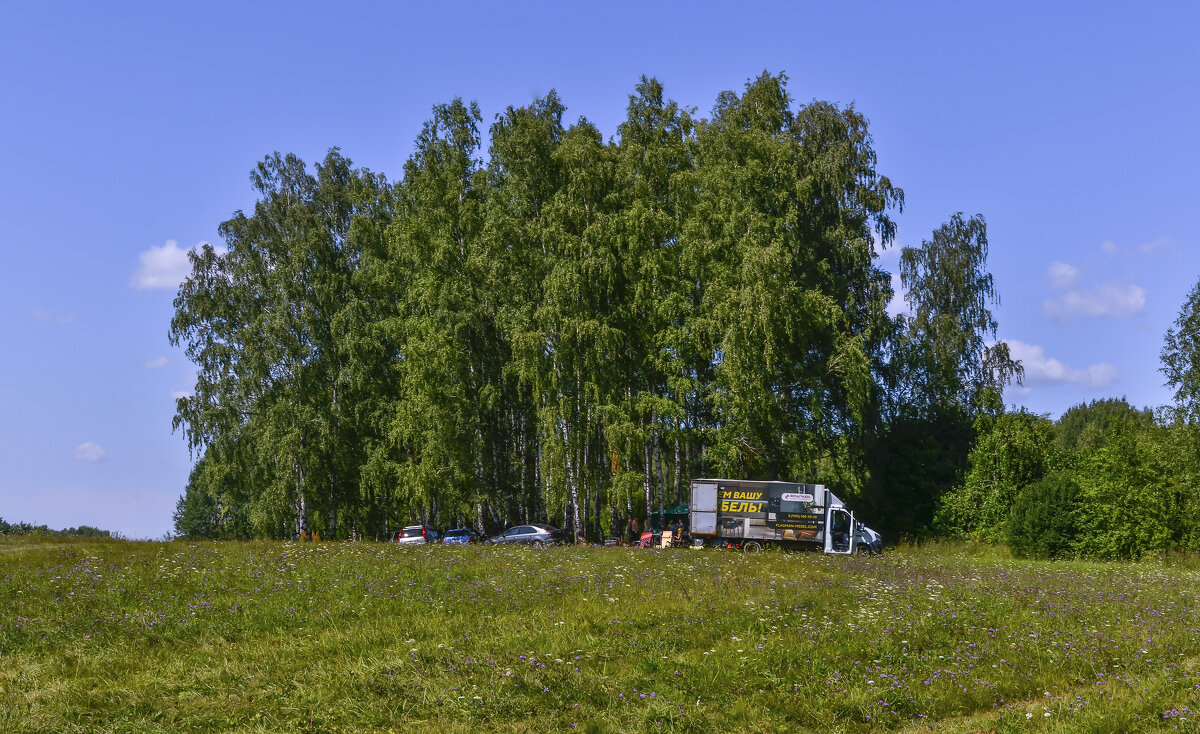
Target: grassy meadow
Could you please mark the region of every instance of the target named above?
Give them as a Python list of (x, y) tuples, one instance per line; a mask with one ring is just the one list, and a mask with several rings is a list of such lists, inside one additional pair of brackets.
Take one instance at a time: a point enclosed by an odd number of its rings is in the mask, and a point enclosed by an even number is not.
[(140, 543), (120, 541), (41, 542), (0, 538), (0, 732), (282, 731), (297, 732), (410, 731), (802, 731), (1069, 732), (1200, 731), (1200, 571), (1163, 564), (1027, 563), (963, 546), (901, 547), (876, 558), (614, 548), (399, 547), (370, 543)]

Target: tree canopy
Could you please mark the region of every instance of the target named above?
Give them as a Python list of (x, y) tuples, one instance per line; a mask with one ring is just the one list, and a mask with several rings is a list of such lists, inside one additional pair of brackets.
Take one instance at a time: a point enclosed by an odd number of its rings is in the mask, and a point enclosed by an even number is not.
[(913, 533), (929, 526), (939, 498), (962, 477), (977, 415), (995, 410), (1003, 385), (1021, 372), (996, 336), (985, 221), (956, 214), (925, 243), (902, 253), (901, 275), (913, 316), (888, 316), (892, 277), (877, 262), (882, 249), (893, 244), (904, 192), (879, 170), (868, 122), (853, 106), (795, 102), (784, 74), (762, 73), (739, 91), (722, 92), (706, 118), (668, 98), (659, 81), (643, 77), (629, 96), (625, 119), (609, 141), (588, 119), (569, 120), (557, 92), (500, 112), (483, 135), (479, 107), (459, 99), (434, 107), (397, 182), (355, 166), (335, 148), (312, 169), (294, 155), (268, 155), (250, 174), (258, 201), (219, 226), (225, 247), (207, 246), (192, 255), (192, 272), (177, 296), (170, 334), (198, 367), (195, 391), (179, 401), (175, 422), (199, 459), (176, 515), (178, 531), (201, 536), (288, 536), (316, 529), (328, 537), (386, 537), (408, 521), (487, 528), (518, 521), (550, 520), (580, 537), (598, 538), (629, 521), (684, 502), (690, 478), (717, 475), (830, 483), (884, 515), (910, 518), (888, 528)]

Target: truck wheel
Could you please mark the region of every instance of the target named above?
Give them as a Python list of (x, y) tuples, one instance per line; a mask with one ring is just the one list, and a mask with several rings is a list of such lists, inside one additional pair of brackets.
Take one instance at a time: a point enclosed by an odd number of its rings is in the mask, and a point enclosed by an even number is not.
[(762, 550), (762, 545), (754, 541), (751, 541), (743, 543), (742, 548), (744, 552), (749, 553), (756, 553)]
[(869, 544), (862, 543), (856, 546), (855, 554), (862, 557), (874, 556), (874, 552)]

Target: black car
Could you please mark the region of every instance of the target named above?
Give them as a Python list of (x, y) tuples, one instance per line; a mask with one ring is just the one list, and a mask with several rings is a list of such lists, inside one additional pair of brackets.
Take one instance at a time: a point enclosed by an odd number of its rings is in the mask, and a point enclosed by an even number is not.
[(566, 539), (563, 531), (548, 525), (540, 524), (528, 524), (510, 527), (500, 535), (494, 537), (489, 541), (493, 543), (522, 544), (540, 546), (563, 543)]

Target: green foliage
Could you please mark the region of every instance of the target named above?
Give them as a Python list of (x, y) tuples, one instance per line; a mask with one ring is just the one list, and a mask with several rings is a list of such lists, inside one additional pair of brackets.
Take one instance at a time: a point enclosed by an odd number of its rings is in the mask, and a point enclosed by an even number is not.
[(1148, 430), (1154, 423), (1154, 416), (1150, 409), (1137, 410), (1130, 405), (1125, 398), (1107, 398), (1079, 404), (1065, 411), (1056, 423), (1056, 441), (1059, 447), (1066, 451), (1089, 451), (1103, 446), (1110, 432), (1120, 424), (1134, 425), (1138, 430)]
[(1188, 425), (1200, 422), (1200, 280), (1189, 293), (1172, 327), (1166, 332), (1161, 357), (1163, 365), (1161, 370), (1166, 378), (1166, 384), (1174, 390), (1176, 416)]
[(414, 521), (490, 529), (520, 521), (549, 520), (581, 538), (600, 539), (611, 529), (686, 501), (688, 479), (708, 475), (790, 479), (834, 484), (893, 536), (927, 533), (941, 495), (962, 480), (976, 415), (998, 413), (1002, 386), (1021, 371), (995, 337), (995, 288), (986, 270), (987, 241), (983, 218), (957, 215), (918, 250), (905, 250), (901, 272), (915, 316), (890, 318), (891, 280), (876, 258), (893, 240), (904, 193), (880, 172), (867, 120), (857, 109), (824, 102), (796, 103), (784, 74), (762, 73), (738, 91), (722, 92), (706, 119), (670, 99), (657, 79), (641, 78), (613, 141), (585, 119), (565, 121), (566, 107), (555, 91), (499, 114), (484, 135), (478, 105), (458, 99), (434, 107), (397, 182), (354, 166), (336, 148), (312, 168), (293, 155), (268, 155), (250, 175), (257, 201), (219, 226), (226, 248), (203, 247), (176, 299), (170, 337), (198, 366), (194, 394), (178, 401), (176, 418), (199, 462), (176, 511), (176, 531), (188, 537), (284, 537), (314, 529), (326, 537), (381, 538)]
[(25, 536), (59, 538), (115, 539), (120, 537), (119, 534), (85, 525), (58, 530), (53, 530), (45, 525), (33, 525), (25, 522), (9, 523), (0, 516), (0, 536)]
[(986, 269), (988, 246), (986, 223), (981, 214), (965, 219), (960, 211), (917, 248), (902, 249), (900, 275), (912, 316), (905, 319), (905, 332), (898, 345), (894, 366), (899, 369), (894, 379), (904, 400), (918, 408), (956, 403), (974, 412), (993, 402), (989, 394), (997, 394), (1014, 378), (1019, 382), (1024, 372), (1021, 364), (1011, 359), (1006, 343), (994, 340), (998, 326), (989, 306), (1000, 301), (991, 275)]
[(956, 536), (1007, 542), (1014, 553), (1042, 557), (1080, 556), (1085, 558), (1134, 560), (1173, 548), (1200, 549), (1200, 493), (1196, 491), (1200, 453), (1195, 432), (1186, 422), (1160, 426), (1148, 410), (1134, 410), (1124, 399), (1098, 400), (1069, 409), (1053, 427), (1046, 419), (1023, 412), (981, 417), (975, 424), (980, 432), (970, 456), (970, 467), (961, 484), (942, 498), (935, 525), (942, 531)]
[(1160, 429), (1156, 427), (1148, 431), (1139, 431), (1133, 426), (1119, 424), (1108, 436), (1104, 446), (1080, 457), (1075, 464), (1074, 478), (1080, 488), (1078, 552), (1085, 557), (1104, 559), (1137, 559), (1149, 553), (1166, 550), (1172, 542), (1172, 517), (1176, 511), (1176, 497), (1172, 490), (1167, 472), (1168, 464)]
[(1171, 426), (1120, 398), (1072, 407), (1054, 426), (1036, 415), (1003, 412), (1003, 388), (1023, 372), (998, 334), (985, 219), (955, 214), (918, 247), (903, 249), (899, 268), (911, 315), (888, 317), (892, 276), (877, 265), (879, 252), (893, 242), (905, 194), (880, 172), (867, 120), (857, 109), (818, 101), (798, 105), (783, 74), (762, 73), (739, 90), (722, 92), (706, 118), (670, 99), (657, 79), (640, 78), (613, 140), (585, 119), (565, 123), (566, 107), (555, 91), (498, 115), (484, 136), (479, 106), (459, 99), (434, 107), (397, 182), (355, 166), (335, 148), (311, 168), (294, 155), (267, 155), (249, 175), (257, 201), (219, 226), (226, 247), (205, 246), (191, 256), (192, 271), (176, 297), (169, 338), (197, 365), (195, 390), (177, 402), (175, 421), (198, 461), (174, 513), (176, 532), (188, 538), (288, 537), (312, 529), (329, 538), (382, 538), (413, 521), (491, 529), (519, 521), (548, 520), (590, 540), (684, 501), (689, 478), (714, 475), (823, 482), (835, 487), (891, 539), (943, 533), (995, 542), (1008, 537), (1023, 552), (1055, 555), (1012, 528), (1044, 527), (1048, 503), (1077, 489), (1073, 552), (1088, 558), (1134, 558), (1171, 547), (1200, 548), (1200, 406), (1200, 282), (1166, 335), (1162, 370), (1177, 399)]
[(216, 503), (210, 494), (189, 484), (184, 494), (178, 499), (173, 516), (173, 526), (176, 537), (186, 539), (204, 539), (217, 537), (218, 518), (216, 510)]
[(762, 75), (747, 86), (742, 97), (727, 91), (719, 97), (711, 119), (698, 124), (697, 157), (701, 195), (685, 237), (698, 251), (696, 280), (702, 285), (699, 326), (708, 332), (710, 361), (716, 366), (710, 399), (717, 427), (710, 452), (718, 474), (771, 478), (813, 474), (833, 451), (856, 447), (878, 410), (876, 380), (889, 332), (885, 306), (891, 295), (889, 277), (874, 265), (877, 247), (888, 245), (895, 231), (887, 211), (902, 204), (903, 193), (875, 170), (875, 157), (865, 119), (855, 111), (815, 101), (792, 114), (785, 76)]
[(864, 517), (871, 526), (884, 534), (889, 542), (903, 538), (923, 538), (931, 535), (936, 515), (946, 492), (960, 484), (967, 469), (967, 457), (974, 434), (970, 419), (959, 406), (950, 405), (923, 416), (908, 416), (891, 420), (866, 459), (870, 478), (860, 498)]
[(1173, 508), (1169, 518), (1171, 529), (1171, 544), (1174, 548), (1200, 552), (1200, 427), (1176, 422), (1159, 431), (1162, 443), (1158, 450), (1163, 462), (1168, 494)]
[(1013, 502), (1005, 529), (1008, 546), (1016, 556), (1052, 559), (1069, 557), (1074, 554), (1078, 534), (1079, 488), (1065, 472), (1055, 472), (1022, 487)]
[(184, 493), (177, 502), (173, 518), (174, 533), (178, 537), (188, 539), (243, 539), (251, 537), (253, 528), (247, 516), (248, 495), (238, 484), (228, 465), (216, 459), (216, 451), (201, 458), (193, 467)]
[[(871, 467), (864, 498), (872, 519), (905, 535), (922, 535), (934, 531), (966, 536), (983, 527), (992, 538), (1007, 516), (1009, 497), (996, 496), (1002, 479), (982, 470), (985, 454), (1006, 454), (1005, 439), (992, 436), (986, 418), (1002, 413), (1002, 387), (1022, 375), (1022, 366), (1010, 358), (1006, 343), (994, 341), (998, 325), (990, 309), (999, 300), (991, 274), (986, 269), (988, 246), (986, 223), (980, 214), (968, 219), (958, 212), (918, 248), (904, 248), (901, 254), (900, 274), (910, 312), (886, 323), (888, 360), (879, 371), (883, 428), (867, 435), (863, 445)], [(1020, 472), (1021, 468), (1004, 466), (999, 470)]]
[(993, 418), (986, 416), (976, 420), (977, 437), (968, 456), (969, 468), (961, 484), (943, 498), (936, 519), (936, 526), (942, 531), (955, 537), (973, 537), (990, 541), (1002, 540), (1011, 509), (1026, 488), (1042, 479), (1054, 465), (1053, 426), (1048, 419), (1022, 410)]
[(351, 221), (374, 207), (380, 181), (368, 172), (355, 169), (333, 148), (312, 174), (296, 156), (268, 155), (250, 175), (260, 198), (250, 216), (240, 211), (219, 227), (228, 249), (223, 253), (208, 245), (192, 257), (192, 274), (179, 289), (170, 331), (171, 343), (182, 344), (199, 371), (193, 396), (179, 399), (175, 427), (183, 429), (191, 447), (252, 488), (243, 510), (260, 534), (283, 535), (314, 528), (336, 536), (339, 510), (353, 502), (357, 481), (357, 449), (349, 406), (344, 399), (346, 373), (334, 326), (352, 288), (351, 272), (359, 260), (359, 247), (351, 235)]

